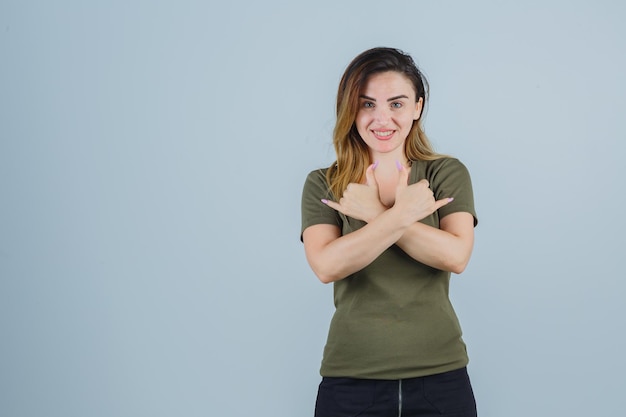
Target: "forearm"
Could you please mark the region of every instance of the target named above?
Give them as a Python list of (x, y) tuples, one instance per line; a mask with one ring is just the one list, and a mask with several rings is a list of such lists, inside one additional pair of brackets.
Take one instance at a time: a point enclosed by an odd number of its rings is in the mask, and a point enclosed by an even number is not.
[(334, 239), (317, 250), (307, 251), (307, 258), (314, 272), (322, 282), (328, 283), (343, 279), (351, 274), (360, 270), (367, 266), (398, 240), (409, 227), (411, 222), (391, 209), (389, 209), (380, 215), (374, 220), (363, 227), (353, 232)]
[(456, 235), (448, 231), (439, 229), (422, 223), (417, 222), (407, 228), (396, 244), (410, 256), (416, 260), (431, 267), (460, 274), (464, 270), (468, 263), (470, 258), (473, 246), (473, 232), (470, 237), (466, 232), (465, 236)]

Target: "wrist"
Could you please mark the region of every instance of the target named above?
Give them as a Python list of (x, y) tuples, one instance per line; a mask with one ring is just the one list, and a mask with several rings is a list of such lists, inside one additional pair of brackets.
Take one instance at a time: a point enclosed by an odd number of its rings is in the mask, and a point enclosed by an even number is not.
[(411, 216), (407, 215), (405, 210), (402, 210), (399, 206), (395, 205), (390, 208), (386, 210), (386, 211), (397, 225), (400, 229), (406, 229), (414, 223), (415, 221)]
[(365, 222), (368, 223), (372, 222), (374, 220), (382, 214), (386, 212), (388, 209), (388, 208), (382, 205), (381, 205), (379, 209), (368, 218), (364, 219)]

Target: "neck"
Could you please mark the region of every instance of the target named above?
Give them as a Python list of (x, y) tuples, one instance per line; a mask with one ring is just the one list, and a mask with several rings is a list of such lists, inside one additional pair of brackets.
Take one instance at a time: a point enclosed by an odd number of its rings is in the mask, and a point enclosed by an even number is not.
[(402, 153), (386, 153), (382, 154), (374, 154), (370, 155), (371, 163), (378, 161), (377, 170), (381, 168), (386, 171), (389, 171), (392, 167), (396, 172), (398, 169), (397, 164), (399, 163), (408, 168), (410, 164), (408, 158)]

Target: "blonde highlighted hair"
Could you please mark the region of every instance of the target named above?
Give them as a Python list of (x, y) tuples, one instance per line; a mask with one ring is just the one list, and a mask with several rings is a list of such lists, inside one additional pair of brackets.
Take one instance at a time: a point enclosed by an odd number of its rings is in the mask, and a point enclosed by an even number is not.
[[(411, 56), (398, 49), (378, 47), (366, 51), (357, 56), (348, 66), (341, 79), (338, 90), (336, 107), (337, 117), (333, 135), (333, 143), (337, 159), (328, 169), (326, 175), (331, 191), (336, 199), (340, 199), (349, 183), (357, 183), (362, 181), (367, 166), (371, 163), (367, 146), (358, 133), (355, 122), (359, 108), (359, 98), (367, 82), (372, 75), (390, 71), (397, 72), (405, 76), (413, 85), (416, 95), (416, 103), (421, 98), (425, 109), (428, 95), (428, 82), (415, 64)], [(405, 154), (409, 161), (422, 160), (434, 160), (444, 156), (434, 152), (433, 148), (424, 131), (422, 123), (423, 110), (421, 116), (414, 121), (405, 143)]]

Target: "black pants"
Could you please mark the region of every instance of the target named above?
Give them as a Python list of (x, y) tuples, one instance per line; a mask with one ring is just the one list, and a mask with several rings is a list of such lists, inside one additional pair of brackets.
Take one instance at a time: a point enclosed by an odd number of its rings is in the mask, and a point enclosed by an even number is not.
[(462, 417), (477, 417), (475, 400), (466, 367), (457, 370), (429, 376), (399, 380), (378, 380), (324, 377), (319, 387), (314, 417), (429, 417), (433, 416)]

